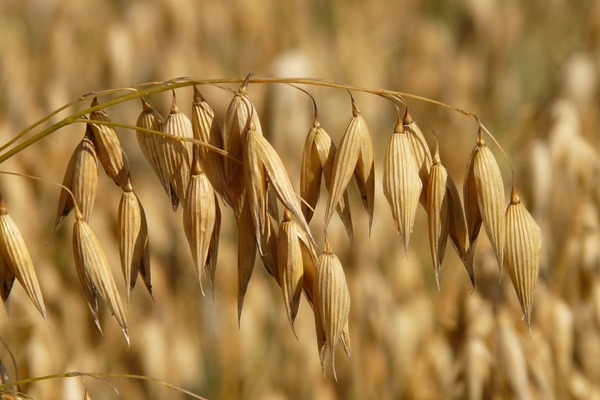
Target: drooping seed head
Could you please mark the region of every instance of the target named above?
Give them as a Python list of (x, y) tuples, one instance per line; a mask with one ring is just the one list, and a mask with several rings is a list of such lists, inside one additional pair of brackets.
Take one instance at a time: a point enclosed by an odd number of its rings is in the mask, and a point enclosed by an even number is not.
[(450, 175), (448, 175), (447, 182), (447, 195), (449, 214), (449, 237), (454, 248), (466, 269), (473, 286), (475, 285), (472, 254), (469, 250), (470, 246), (469, 237), (462, 204), (460, 198), (456, 185)]
[(439, 159), (439, 153), (436, 148), (436, 153), (433, 160), (428, 183), (427, 208), (429, 240), (431, 254), (433, 262), (436, 280), (439, 290), (439, 272), (444, 256), (449, 230), (449, 204), (447, 194), (447, 186), (448, 174), (445, 168), (441, 163)]
[[(336, 255), (331, 252), (331, 249), (326, 242), (325, 252), (319, 256), (316, 268), (317, 269), (316, 290), (316, 305), (319, 307), (318, 312), (325, 332), (326, 346), (326, 352), (321, 351), (321, 363), (323, 364), (328, 352), (331, 354), (333, 373), (337, 381), (337, 376), (335, 370), (335, 348), (342, 338), (347, 322), (350, 310), (350, 297), (343, 269), (341, 263)], [(349, 340), (345, 341), (349, 344)]]
[(422, 182), (422, 190), (420, 198), (421, 204), (426, 208), (427, 200), (427, 193), (429, 174), (432, 163), (432, 155), (424, 136), (420, 128), (412, 118), (407, 107), (403, 119), (403, 130), (407, 133), (419, 172), (419, 176)]
[[(146, 255), (149, 251), (148, 230), (144, 210), (137, 196), (132, 192), (123, 192), (119, 205), (118, 220), (118, 236), (121, 265), (127, 289), (128, 301), (130, 291), (134, 288), (137, 280), (138, 273), (144, 268), (145, 272), (149, 274), (149, 260), (146, 260)], [(144, 262), (148, 262), (148, 265), (143, 266)]]
[(504, 209), (505, 209), (503, 180), (499, 166), (491, 151), (484, 142), (481, 129), (478, 134), (477, 145), (473, 158), (473, 171), (475, 183), (477, 191), (477, 197), (483, 223), (497, 258), (499, 269), (501, 272), (503, 263), (505, 240), (505, 226)]
[[(328, 226), (335, 208), (339, 203), (352, 177), (354, 176), (364, 205), (367, 210), (371, 223), (374, 203), (374, 171), (372, 163), (372, 147), (369, 130), (364, 119), (353, 101), (353, 115), (346, 129), (335, 155), (332, 169), (330, 195), (325, 214), (324, 222), (325, 228)], [(360, 167), (358, 166), (360, 157)]]
[(98, 326), (96, 297), (98, 293), (106, 302), (109, 308), (121, 327), (128, 344), (129, 342), (126, 317), (107, 257), (96, 236), (87, 223), (82, 220), (77, 220), (74, 225), (73, 232), (73, 246), (75, 262), (79, 276), (91, 310)]
[(403, 132), (397, 132), (401, 129), (395, 129), (388, 144), (384, 158), (383, 187), (384, 194), (390, 206), (395, 225), (404, 247), (406, 253), (414, 224), (415, 215), (422, 189), (422, 183), (419, 177), (418, 169), (407, 133)]
[(216, 200), (214, 191), (206, 175), (203, 172), (192, 174), (183, 208), (183, 224), (185, 233), (199, 277), (201, 290), (204, 296), (202, 281), (202, 276), (207, 264), (209, 260), (209, 254), (213, 238), (213, 233), (216, 221)]
[[(168, 174), (164, 168), (161, 159), (163, 138), (159, 135), (141, 131), (136, 131), (136, 135), (141, 151), (151, 166), (159, 180), (163, 188), (171, 200), (174, 201), (173, 207), (177, 208), (178, 200), (175, 193), (171, 193), (171, 186)], [(136, 124), (137, 127), (161, 132), (164, 124), (164, 118), (155, 110), (142, 98), (142, 102), (143, 110), (138, 117)]]
[[(316, 207), (320, 196), (321, 177), (325, 178), (325, 187), (331, 193), (331, 179), (333, 172), (333, 165), (337, 149), (327, 132), (323, 129), (315, 117), (315, 123), (309, 132), (306, 139), (302, 157), (300, 192), (301, 196), (306, 203), (301, 204), (303, 213), (308, 223), (312, 219), (313, 211)], [(353, 244), (353, 228), (348, 199), (348, 194), (345, 189), (336, 207), (337, 212), (344, 225), (351, 242)]]
[(70, 194), (65, 188), (61, 189), (55, 221), (50, 239), (54, 236), (64, 220), (74, 208), (73, 196), (77, 200), (78, 207), (81, 212), (83, 220), (89, 222), (95, 201), (98, 183), (98, 164), (96, 151), (92, 139), (92, 130), (89, 124), (87, 124), (85, 136), (75, 150), (70, 160), (66, 170), (62, 185), (71, 191)]
[[(204, 99), (196, 86), (194, 86), (194, 100), (192, 104), (192, 126), (194, 138), (203, 142), (211, 145), (219, 149), (224, 149), (223, 137), (218, 123), (215, 117), (214, 112), (210, 106)], [(205, 174), (213, 187), (222, 198), (229, 202), (229, 192), (227, 182), (225, 175), (225, 157), (208, 148), (202, 146), (198, 146), (198, 150)]]
[(47, 322), (46, 310), (41, 291), (35, 271), (33, 262), (22, 235), (16, 224), (7, 212), (2, 195), (0, 193), (0, 255), (3, 259), (3, 268), (8, 267), (11, 272), (4, 271), (2, 295), (8, 297), (12, 286), (11, 273), (19, 282), (29, 297)]
[(531, 316), (542, 248), (542, 238), (540, 228), (520, 200), (516, 187), (512, 187), (511, 200), (506, 210), (506, 242), (504, 262), (507, 268), (524, 315), (529, 327), (531, 324)]
[(256, 240), (251, 211), (246, 200), (242, 204), (241, 212), (237, 222), (238, 228), (238, 258), (237, 262), (238, 272), (238, 325), (240, 322), (244, 299), (250, 279), (252, 275), (254, 267), (256, 255)]
[[(114, 127), (98, 123), (90, 123), (92, 129), (94, 142), (96, 147), (97, 153), (107, 175), (120, 187), (125, 191), (133, 191), (130, 175), (129, 162), (127, 156), (122, 148)], [(90, 120), (107, 122), (111, 122), (110, 118), (104, 110), (100, 109), (90, 113)], [(91, 105), (93, 107), (100, 105), (95, 97)]]
[(169, 116), (166, 118), (162, 132), (175, 138), (162, 137), (162, 147), (161, 158), (162, 168), (166, 171), (172, 189), (176, 194), (179, 201), (184, 202), (191, 173), (191, 166), (193, 159), (193, 146), (192, 142), (182, 141), (176, 138), (193, 139), (193, 132), (191, 122), (185, 114), (179, 111), (174, 94)]

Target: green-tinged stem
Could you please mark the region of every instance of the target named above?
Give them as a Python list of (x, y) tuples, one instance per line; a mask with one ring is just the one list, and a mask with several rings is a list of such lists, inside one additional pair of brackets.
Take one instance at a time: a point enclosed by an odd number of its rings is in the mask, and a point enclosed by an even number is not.
[(255, 84), (289, 84), (318, 86), (356, 91), (373, 94), (387, 98), (393, 101), (399, 101), (405, 103), (405, 98), (426, 102), (458, 112), (479, 122), (477, 116), (469, 112), (441, 102), (421, 96), (391, 90), (367, 88), (322, 79), (308, 78), (280, 78), (250, 77), (239, 77), (220, 79), (195, 80), (185, 77), (177, 78), (164, 82), (150, 82), (126, 88), (121, 88), (87, 93), (76, 100), (56, 110), (30, 126), (8, 142), (0, 147), (0, 152), (8, 148), (29, 132), (60, 112), (72, 106), (77, 103), (93, 97), (105, 96), (125, 91), (129, 93), (115, 97), (95, 106), (76, 112), (33, 136), (0, 155), (0, 164), (31, 145), (63, 127), (79, 121), (81, 117), (94, 111), (110, 107), (120, 103), (169, 90), (197, 85), (217, 85), (238, 83)]
[(0, 393), (4, 390), (6, 390), (15, 385), (23, 385), (41, 381), (44, 381), (54, 379), (80, 377), (88, 377), (100, 379), (103, 378), (119, 378), (141, 380), (152, 382), (173, 390), (183, 395), (189, 396), (195, 399), (202, 400), (207, 400), (207, 399), (189, 391), (165, 381), (141, 375), (125, 374), (102, 373), (68, 372), (67, 373), (55, 374), (35, 377), (7, 383), (0, 386)]

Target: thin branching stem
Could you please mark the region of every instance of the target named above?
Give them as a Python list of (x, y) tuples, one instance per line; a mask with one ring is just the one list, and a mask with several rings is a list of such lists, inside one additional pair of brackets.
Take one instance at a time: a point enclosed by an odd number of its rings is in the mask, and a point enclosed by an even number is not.
[[(345, 83), (315, 78), (278, 78), (256, 77), (250, 74), (241, 77), (197, 80), (186, 77), (175, 78), (164, 82), (152, 82), (136, 85), (132, 87), (112, 89), (87, 93), (76, 100), (56, 110), (30, 126), (0, 148), (0, 151), (7, 150), (0, 155), (0, 163), (1, 163), (57, 130), (75, 122), (86, 114), (137, 98), (144, 97), (170, 90), (198, 85), (210, 85), (219, 86), (227, 84), (242, 83), (240, 90), (244, 90), (248, 84), (289, 84), (319, 86), (331, 88), (343, 89), (373, 94), (391, 99), (395, 98), (406, 105), (406, 98), (425, 102), (449, 109), (471, 118), (480, 123), (479, 119), (475, 114), (433, 99), (408, 93), (390, 90), (369, 88), (351, 85)], [(90, 98), (115, 94), (123, 91), (128, 92), (97, 105), (75, 112), (48, 128), (8, 150), (9, 147), (32, 130), (60, 112), (80, 102)], [(487, 133), (491, 135), (486, 128)]]
[(47, 380), (80, 377), (89, 377), (99, 379), (105, 381), (106, 378), (120, 378), (147, 381), (160, 385), (186, 396), (200, 400), (207, 400), (207, 399), (196, 394), (166, 381), (142, 375), (128, 374), (122, 374), (90, 372), (70, 372), (33, 377), (0, 385), (0, 393), (4, 390), (16, 385), (24, 385)]

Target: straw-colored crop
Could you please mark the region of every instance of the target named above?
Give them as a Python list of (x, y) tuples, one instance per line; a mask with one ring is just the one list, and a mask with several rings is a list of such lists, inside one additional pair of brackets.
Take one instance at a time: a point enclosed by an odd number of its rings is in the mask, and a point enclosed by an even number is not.
[(186, 236), (198, 274), (202, 293), (204, 294), (202, 283), (202, 273), (205, 272), (209, 278), (211, 287), (213, 287), (214, 277), (214, 266), (210, 263), (216, 260), (216, 253), (217, 249), (214, 238), (215, 230), (218, 234), (218, 226), (217, 217), (219, 208), (215, 193), (207, 177), (201, 169), (197, 159), (192, 169), (192, 173), (185, 201), (183, 205), (183, 225)]
[(139, 272), (143, 275), (145, 284), (151, 294), (149, 249), (148, 228), (145, 213), (141, 203), (139, 199), (134, 192), (123, 192), (119, 205), (118, 216), (118, 236), (121, 264), (124, 278), (126, 283), (128, 299), (129, 299), (129, 293), (135, 286)]
[[(91, 107), (75, 119), (89, 128), (67, 166), (53, 232), (74, 209), (73, 246), (75, 269), (93, 320), (100, 330), (102, 311), (98, 298), (102, 298), (129, 342), (129, 326), (107, 254), (89, 223), (98, 185), (95, 151), (108, 174), (121, 188), (115, 233), (128, 304), (136, 302), (133, 289), (140, 274), (153, 297), (150, 264), (153, 258), (154, 278), (165, 291), (164, 277), (175, 280), (181, 272), (173, 264), (167, 272), (155, 269), (178, 260), (173, 253), (150, 249), (152, 219), (157, 217), (153, 197), (156, 192), (134, 191), (127, 157), (117, 137), (116, 128), (135, 131), (142, 153), (161, 182), (158, 192), (167, 191), (174, 211), (181, 205), (182, 229), (200, 284), (200, 292), (204, 294), (202, 279), (206, 273), (214, 297), (228, 294), (227, 282), (214, 283), (218, 264), (238, 265), (236, 269), (221, 268), (225, 282), (237, 273), (236, 295), (239, 328), (245, 302), (252, 305), (248, 321), (257, 319), (257, 304), (267, 311), (274, 301), (265, 297), (264, 281), (257, 281), (257, 293), (248, 294), (257, 259), (264, 267), (273, 286), (282, 293), (282, 307), (294, 335), (301, 341), (306, 321), (313, 321), (319, 361), (324, 374), (329, 358), (337, 381), (335, 354), (339, 343), (346, 354), (351, 355), (351, 332), (357, 332), (358, 339), (352, 338), (355, 348), (381, 354), (362, 374), (382, 375), (392, 383), (397, 375), (405, 386), (398, 393), (415, 398), (425, 394), (432, 385), (450, 389), (456, 398), (482, 399), (494, 384), (491, 342), (503, 354), (502, 365), (509, 370), (498, 378), (515, 392), (527, 397), (529, 389), (523, 375), (530, 368), (516, 331), (507, 318), (509, 308), (503, 299), (496, 316), (477, 288), (469, 299), (452, 268), (442, 268), (449, 238), (474, 287), (474, 266), (481, 264), (482, 287), (490, 289), (488, 264), (485, 252), (476, 261), (474, 251), (481, 224), (485, 227), (498, 263), (506, 265), (527, 323), (533, 327), (533, 305), (542, 253), (540, 229), (514, 191), (506, 209), (500, 168), (482, 135), (495, 139), (474, 116), (479, 125), (477, 144), (467, 165), (462, 200), (449, 167), (441, 162), (442, 147), (435, 134), (436, 150), (432, 156), (424, 135), (407, 110), (402, 117), (400, 106), (410, 95), (353, 87), (317, 80), (248, 78), (242, 80), (225, 113), (221, 132), (217, 115), (198, 87), (226, 81), (195, 81), (184, 77), (165, 83), (153, 83), (134, 93), (128, 90), (105, 103), (110, 106), (142, 97), (142, 111), (134, 125), (111, 121), (96, 98), (109, 93), (95, 93)], [(362, 115), (352, 97), (352, 115), (338, 145), (320, 125), (316, 110), (302, 149), (299, 182), (289, 172), (294, 167), (263, 134), (258, 109), (246, 94), (253, 85), (282, 82), (324, 86), (382, 95), (399, 110), (385, 153), (379, 154), (367, 126), (368, 115)], [(439, 323), (430, 316), (433, 308), (411, 265), (393, 266), (392, 278), (377, 282), (370, 273), (379, 270), (377, 262), (365, 257), (363, 239), (355, 243), (354, 236), (365, 238), (371, 234), (376, 204), (376, 166), (381, 165), (381, 184), (402, 249), (398, 254), (411, 255), (410, 239), (417, 221), (419, 202), (425, 210), (431, 261), (440, 296), (452, 296), (452, 301), (441, 301)], [(46, 311), (24, 240), (3, 207), (1, 215), (0, 293), (6, 305), (14, 282), (17, 278), (45, 318)], [(168, 117), (164, 118), (150, 106), (151, 95), (188, 86), (194, 88), (190, 120), (178, 106), (174, 94)], [(355, 251), (333, 253), (332, 216), (336, 210)], [(353, 178), (360, 201), (367, 212), (363, 228), (355, 231), (350, 213), (351, 201), (347, 188)], [(374, 230), (376, 244), (372, 249), (384, 258), (396, 246), (382, 233), (388, 224)], [(353, 312), (364, 313), (362, 326), (356, 326), (350, 313), (351, 289), (359, 292), (358, 300), (353, 302)], [(213, 329), (208, 323), (199, 330), (218, 340), (229, 331)], [(329, 193), (324, 213), (318, 208), (323, 184)], [(173, 231), (164, 230), (158, 234), (171, 239), (173, 246), (180, 246)], [(447, 293), (440, 285), (442, 271), (451, 283)], [(222, 218), (219, 197), (224, 203), (232, 219)], [(225, 235), (237, 243), (225, 243), (220, 261), (218, 251)], [(363, 348), (372, 339), (387, 343), (385, 352), (373, 343)], [(311, 231), (315, 226), (323, 229), (323, 243)], [(362, 261), (350, 270), (344, 265), (356, 257)], [(585, 265), (593, 265), (592, 251), (586, 251)], [(308, 315), (302, 310), (302, 293), (306, 296)], [(441, 336), (433, 327), (439, 325), (448, 331)], [(157, 340), (149, 327), (147, 333), (154, 346)], [(141, 198), (151, 203), (147, 216)], [(377, 331), (382, 324), (391, 327), (384, 334)], [(167, 315), (164, 324), (178, 330)], [(590, 240), (576, 242), (591, 249)], [(546, 372), (537, 372), (538, 380), (545, 380)], [(455, 367), (454, 376), (444, 372)], [(231, 352), (228, 344), (222, 351)]]
[[(319, 256), (316, 267), (317, 272), (316, 285), (316, 296), (315, 301), (318, 312), (325, 334), (325, 340), (320, 350), (321, 364), (324, 365), (325, 358), (330, 354), (334, 376), (337, 379), (335, 367), (335, 349), (337, 345), (343, 337), (347, 338), (347, 322), (350, 310), (350, 296), (345, 277), (344, 271), (339, 259), (333, 252), (326, 240), (325, 245), (324, 253)], [(345, 347), (349, 348), (347, 344)]]
[(82, 214), (83, 220), (89, 222), (95, 201), (98, 183), (98, 162), (95, 147), (92, 141), (92, 131), (90, 125), (86, 124), (86, 134), (75, 150), (70, 160), (62, 183), (64, 187), (61, 191), (58, 203), (57, 213), (51, 237), (52, 238), (66, 217), (68, 216), (75, 206), (74, 199), (77, 201), (77, 205)]
[(374, 199), (374, 178), (372, 146), (370, 134), (366, 123), (353, 99), (352, 100), (352, 117), (347, 127), (338, 149), (335, 154), (332, 170), (330, 195), (325, 214), (324, 221), (325, 227), (327, 227), (334, 211), (342, 198), (350, 181), (354, 175), (360, 193), (362, 202), (369, 216), (369, 230), (372, 222)]
[(113, 278), (106, 254), (102, 248), (98, 239), (87, 223), (81, 219), (77, 219), (73, 228), (73, 251), (77, 270), (92, 313), (97, 325), (100, 329), (100, 325), (97, 314), (97, 295), (100, 295), (105, 301), (121, 327), (128, 343), (129, 339), (125, 314), (115, 282)]
[[(7, 301), (14, 278), (16, 278), (44, 318), (47, 319), (46, 308), (35, 271), (32, 259), (26, 246), (25, 241), (19, 229), (16, 224), (8, 213), (1, 192), (0, 194), (0, 256), (2, 260), (3, 277), (2, 282), (2, 295), (5, 305), (8, 309)], [(7, 267), (11, 271), (6, 271)]]
[(423, 184), (419, 177), (417, 164), (410, 144), (409, 133), (405, 132), (399, 120), (391, 137), (384, 157), (383, 190), (391, 209), (393, 220), (405, 251), (407, 251), (414, 224), (415, 216)]
[(447, 188), (448, 184), (448, 174), (445, 168), (441, 163), (439, 156), (439, 150), (436, 150), (433, 161), (428, 182), (427, 209), (430, 247), (437, 285), (439, 289), (439, 272), (445, 253), (446, 245), (449, 233), (449, 224), (450, 214), (448, 194)]
[[(168, 137), (162, 137), (162, 145), (161, 160), (162, 168), (167, 174), (172, 189), (180, 202), (184, 202), (190, 177), (190, 173), (193, 156), (193, 145), (188, 142), (182, 142), (175, 138), (193, 138), (193, 131), (191, 122), (187, 116), (180, 111), (176, 103), (176, 99), (174, 94), (169, 116), (165, 120), (162, 130)], [(174, 210), (176, 209), (176, 202), (172, 201)]]
[[(90, 120), (95, 121), (99, 121), (100, 123), (91, 123), (92, 132), (98, 156), (104, 168), (107, 175), (119, 186), (124, 190), (132, 190), (128, 158), (122, 148), (118, 137), (113, 127), (101, 123), (102, 122), (111, 122), (110, 117), (103, 109), (90, 112)], [(96, 107), (100, 104), (95, 96), (90, 107)]]
[(504, 260), (518, 297), (523, 313), (528, 325), (531, 325), (531, 316), (541, 254), (542, 240), (540, 228), (521, 202), (517, 190), (513, 186), (510, 203), (506, 211), (506, 251)]

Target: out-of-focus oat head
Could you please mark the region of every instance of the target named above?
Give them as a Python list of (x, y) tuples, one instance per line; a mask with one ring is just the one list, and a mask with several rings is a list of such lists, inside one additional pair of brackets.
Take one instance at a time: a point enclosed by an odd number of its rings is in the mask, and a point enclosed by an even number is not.
[(185, 389), (187, 398), (234, 399), (600, 399), (600, 40), (600, 1), (394, 1), (158, 0), (110, 1), (5, 0), (0, 5), (0, 291), (7, 312), (0, 312), (0, 399), (177, 399)]

